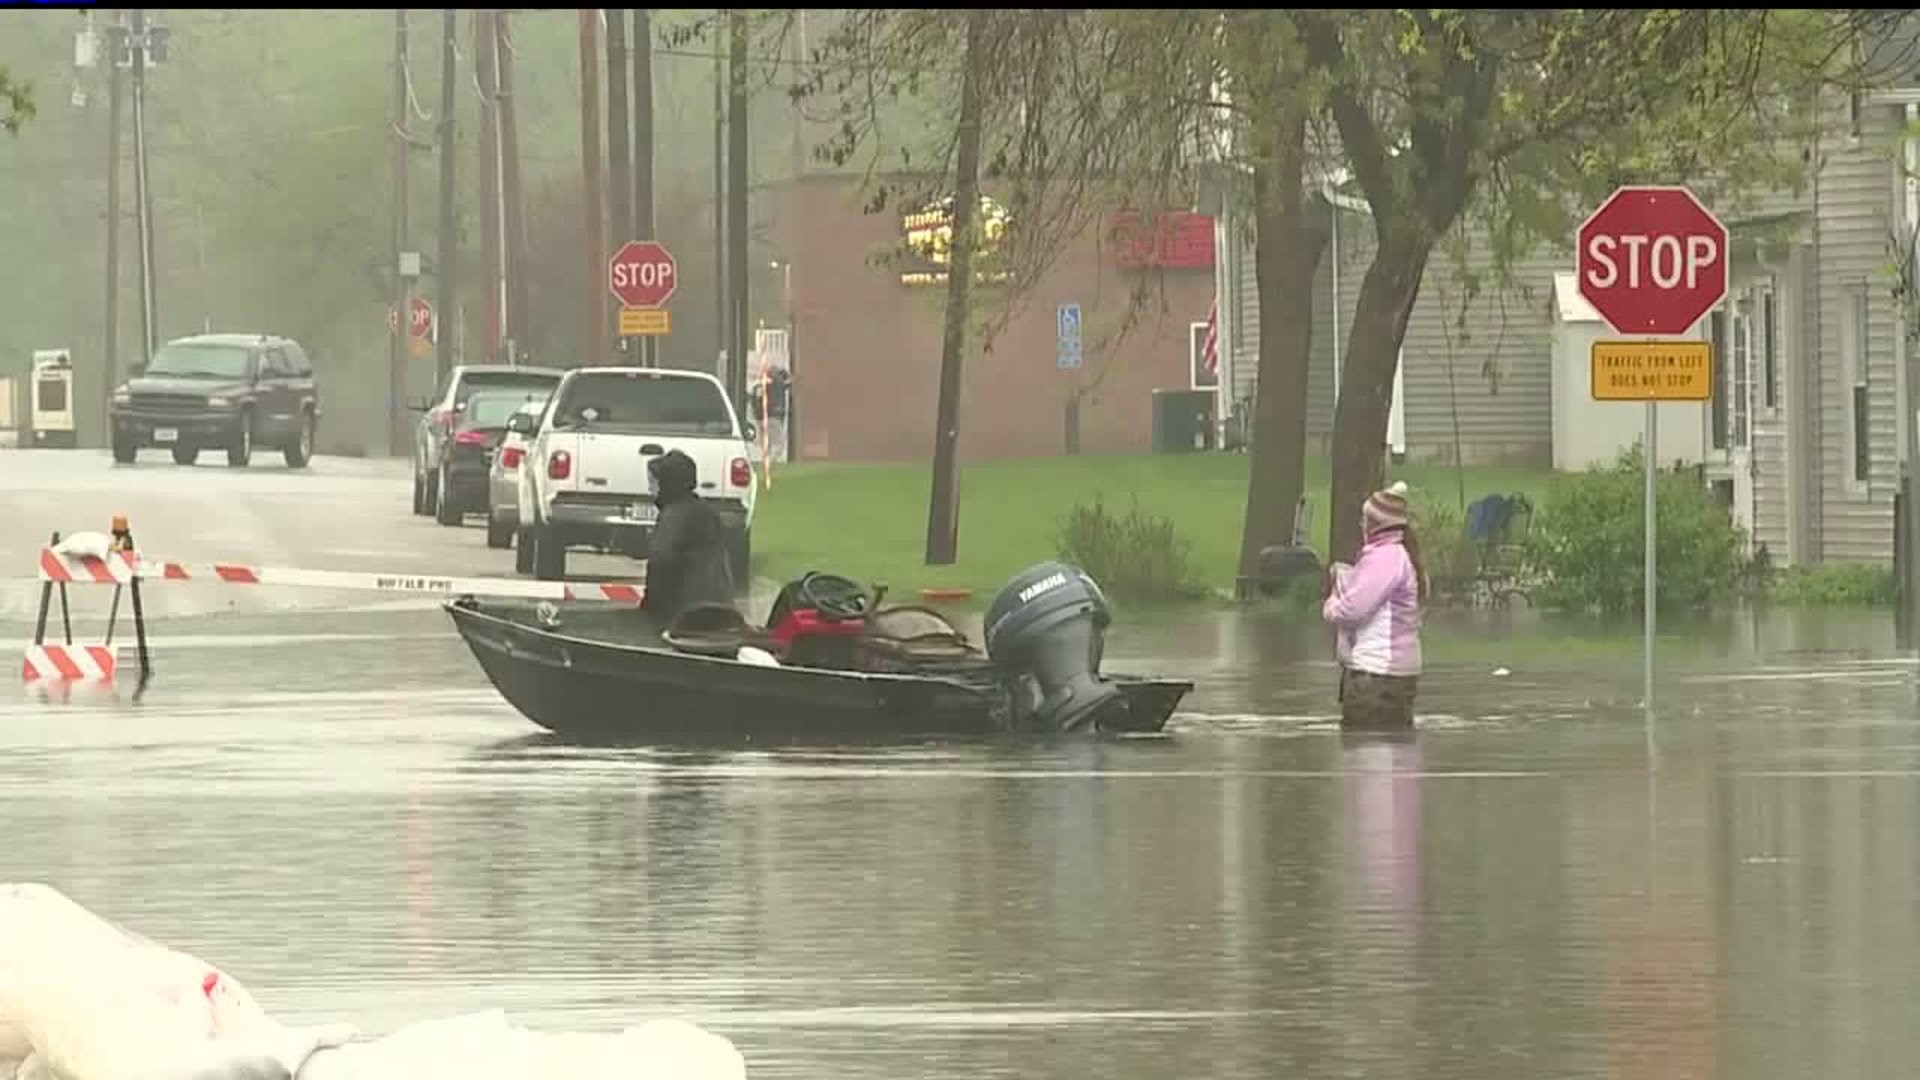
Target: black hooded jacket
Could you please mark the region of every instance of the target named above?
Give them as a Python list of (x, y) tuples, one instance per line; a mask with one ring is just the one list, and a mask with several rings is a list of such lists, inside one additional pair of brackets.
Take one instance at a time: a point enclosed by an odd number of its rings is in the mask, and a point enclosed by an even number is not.
[(731, 604), (735, 597), (724, 527), (718, 512), (697, 495), (697, 465), (682, 451), (672, 450), (648, 463), (659, 513), (652, 533), (647, 564), (647, 583), (641, 606), (664, 628), (689, 607), (700, 604)]

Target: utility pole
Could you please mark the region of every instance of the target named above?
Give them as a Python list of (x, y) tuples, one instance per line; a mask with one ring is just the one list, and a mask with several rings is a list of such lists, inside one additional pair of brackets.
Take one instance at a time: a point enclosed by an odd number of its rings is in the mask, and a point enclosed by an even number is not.
[[(632, 238), (647, 240), (656, 239), (654, 184), (654, 110), (652, 64), (653, 54), (650, 9), (633, 9), (631, 13), (633, 29), (632, 68), (632, 104), (634, 124), (632, 183)], [(660, 367), (659, 337), (646, 336), (639, 339), (641, 349), (640, 364), (647, 367)]]
[(410, 347), (411, 301), (412, 279), (404, 273), (400, 262), (407, 247), (409, 197), (408, 160), (410, 149), (408, 86), (408, 16), (406, 8), (394, 10), (394, 62), (392, 113), (392, 178), (393, 186), (391, 270), (393, 276), (391, 289), (388, 406), (389, 453), (397, 458), (409, 454), (409, 437), (405, 399), (407, 388), (406, 370)]
[[(628, 103), (626, 23), (624, 9), (605, 9), (607, 112), (606, 118), (607, 156), (606, 196), (611, 224), (610, 250), (631, 239), (630, 138)], [(613, 343), (622, 365), (635, 362), (633, 339), (618, 334)]]
[(132, 107), (134, 135), (136, 212), (140, 267), (142, 343), (141, 364), (149, 363), (156, 348), (157, 322), (157, 306), (155, 296), (152, 200), (149, 179), (145, 118), (145, 85), (149, 42), (146, 9), (133, 9), (131, 16)]
[(724, 53), (716, 38), (713, 71), (713, 204), (714, 280), (713, 299), (716, 318), (715, 356), (715, 375), (728, 385), (730, 366), (731, 315), (728, 301), (726, 258), (726, 205), (725, 136), (726, 118), (725, 95), (726, 78)]
[(120, 280), (119, 257), (121, 178), (122, 168), (121, 139), (124, 81), (119, 60), (128, 31), (122, 15), (109, 28), (106, 55), (109, 83), (107, 182), (104, 318), (104, 371), (102, 389), (103, 444), (110, 444), (112, 432), (110, 417), (112, 394), (119, 381), (119, 316)]
[(963, 363), (966, 351), (979, 205), (979, 174), (982, 137), (981, 70), (984, 64), (986, 9), (969, 11), (956, 137), (955, 182), (950, 214), (951, 247), (937, 407), (936, 430), (925, 555), (926, 566), (951, 565), (957, 559), (960, 496), (958, 465), (959, 421)]
[(485, 303), (485, 362), (500, 363), (503, 327), (501, 276), (502, 259), (500, 167), (497, 115), (497, 43), (494, 35), (495, 13), (481, 8), (473, 13), (474, 64), (481, 97), (481, 124), (479, 141), (480, 227)]
[(748, 245), (748, 138), (747, 55), (748, 37), (745, 11), (735, 8), (729, 14), (730, 29), (728, 151), (728, 274), (731, 286), (732, 317), (730, 394), (735, 403), (746, 402), (748, 344), (751, 340), (750, 323)]
[(506, 334), (514, 349), (508, 360), (518, 364), (520, 354), (527, 346), (528, 331), (526, 265), (526, 237), (521, 185), (516, 103), (513, 88), (514, 54), (508, 11), (501, 10), (494, 13), (498, 43), (499, 118), (502, 164), (502, 190), (504, 209), (507, 327)]
[(457, 10), (444, 8), (442, 15), (441, 101), (438, 120), (439, 158), (439, 184), (437, 216), (437, 234), (435, 335), (437, 339), (436, 370), (438, 384), (444, 385), (453, 367), (454, 334), (448, 332), (449, 321), (455, 319), (456, 247), (455, 186), (456, 113), (455, 78), (457, 62)]
[[(792, 292), (794, 251), (798, 246), (798, 223), (793, 225), (786, 241), (788, 247), (782, 265), (782, 301), (787, 324), (787, 375), (785, 434), (787, 438), (786, 454), (788, 461), (798, 461), (799, 433), (799, 396), (797, 392), (798, 351), (797, 315)], [(807, 158), (805, 144), (805, 119), (800, 100), (796, 98), (793, 103), (793, 205), (799, 205), (800, 184), (807, 170)], [(806, 9), (798, 9), (796, 17), (796, 30), (794, 46), (794, 76), (803, 86), (809, 58)]]
[(583, 196), (587, 244), (586, 259), (587, 333), (583, 341), (588, 365), (607, 365), (609, 361), (607, 306), (608, 292), (605, 281), (604, 194), (602, 189), (598, 74), (599, 54), (597, 39), (599, 10), (583, 9), (579, 10), (579, 69), (581, 105)]

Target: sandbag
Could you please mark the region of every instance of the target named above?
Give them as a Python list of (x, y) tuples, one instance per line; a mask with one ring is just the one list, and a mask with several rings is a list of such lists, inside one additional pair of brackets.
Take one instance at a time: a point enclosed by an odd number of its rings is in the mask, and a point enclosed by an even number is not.
[(48, 886), (30, 883), (0, 885), (0, 1061), (15, 1063), (16, 1080), (29, 1080), (37, 1070), (50, 1073), (53, 1080), (124, 1080), (155, 1062), (197, 1054), (200, 1044), (223, 1035), (278, 1040), (285, 1034), (236, 979), (199, 959), (161, 946), (104, 920)]
[(745, 1080), (745, 1061), (730, 1041), (684, 1021), (658, 1020), (615, 1034), (550, 1034), (519, 1027), (498, 1010), (415, 1024), (383, 1037), (356, 1041), (352, 1027), (288, 1028), (271, 1019), (236, 979), (192, 956), (158, 945), (100, 918), (48, 886), (0, 884), (0, 1080), (521, 1080), (548, 1076), (579, 1080)]
[(616, 1034), (546, 1033), (517, 1026), (500, 1009), (419, 1023), (382, 1037), (316, 1053), (299, 1073), (299, 1080), (526, 1080), (530, 1077), (565, 1077), (569, 1080), (746, 1080), (745, 1061), (730, 1041), (685, 1021), (657, 1020)]

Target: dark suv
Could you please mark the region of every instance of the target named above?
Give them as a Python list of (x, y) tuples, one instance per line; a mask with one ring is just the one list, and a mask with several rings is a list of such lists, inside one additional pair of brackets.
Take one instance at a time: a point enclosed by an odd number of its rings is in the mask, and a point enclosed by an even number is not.
[(177, 464), (193, 465), (202, 449), (224, 449), (230, 467), (248, 466), (255, 444), (281, 449), (289, 468), (305, 467), (311, 458), (320, 405), (312, 367), (302, 346), (284, 336), (249, 334), (204, 334), (173, 340), (156, 351), (151, 360), (113, 394), (110, 411), (113, 457), (120, 463), (133, 463), (142, 447), (167, 447)]

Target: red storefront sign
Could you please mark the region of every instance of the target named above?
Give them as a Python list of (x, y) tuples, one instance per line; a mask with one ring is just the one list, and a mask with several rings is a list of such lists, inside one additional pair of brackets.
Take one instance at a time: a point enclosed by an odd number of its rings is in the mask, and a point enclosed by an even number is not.
[(1215, 264), (1214, 220), (1212, 216), (1184, 211), (1170, 211), (1156, 214), (1149, 220), (1136, 212), (1124, 211), (1113, 214), (1110, 219), (1109, 236), (1117, 264), (1124, 269), (1212, 269)]

